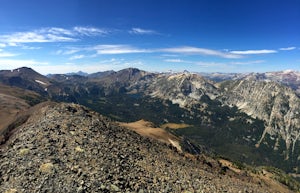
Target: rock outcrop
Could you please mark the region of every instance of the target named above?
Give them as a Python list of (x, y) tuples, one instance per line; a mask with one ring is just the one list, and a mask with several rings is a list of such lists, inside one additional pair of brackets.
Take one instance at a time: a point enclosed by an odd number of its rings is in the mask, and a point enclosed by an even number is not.
[(146, 93), (153, 97), (157, 97), (166, 100), (170, 100), (175, 104), (179, 104), (180, 107), (189, 107), (193, 104), (198, 103), (202, 96), (206, 95), (213, 100), (220, 94), (216, 87), (209, 81), (196, 74), (185, 72), (186, 73), (170, 74), (163, 74), (152, 81), (147, 88)]
[(237, 106), (242, 111), (255, 118), (257, 118), (265, 121), (265, 130), (261, 138), (258, 142), (258, 146), (264, 138), (266, 133), (273, 137), (277, 140), (283, 139), (285, 143), (287, 152), (286, 153), (286, 159), (288, 159), (289, 154), (288, 150), (294, 153), (296, 143), (299, 144), (300, 136), (300, 100), (291, 88), (280, 85), (278, 83), (262, 80), (258, 80), (251, 78), (246, 78), (248, 79), (239, 80), (223, 86), (225, 93), (223, 96), (224, 103), (233, 106)]

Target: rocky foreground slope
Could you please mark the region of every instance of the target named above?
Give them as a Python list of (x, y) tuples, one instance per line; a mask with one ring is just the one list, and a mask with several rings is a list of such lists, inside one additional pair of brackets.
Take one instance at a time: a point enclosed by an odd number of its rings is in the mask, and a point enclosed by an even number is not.
[(257, 182), (245, 173), (239, 175), (232, 172), (230, 176), (216, 161), (203, 157), (188, 158), (171, 147), (163, 144), (140, 136), (132, 131), (120, 127), (115, 123), (104, 117), (81, 106), (72, 104), (60, 104), (50, 103), (35, 111), (25, 124), (18, 128), (5, 144), (1, 146), (0, 157), (0, 192), (182, 192), (186, 191), (191, 192), (279, 192), (280, 190), (267, 185), (262, 181)]

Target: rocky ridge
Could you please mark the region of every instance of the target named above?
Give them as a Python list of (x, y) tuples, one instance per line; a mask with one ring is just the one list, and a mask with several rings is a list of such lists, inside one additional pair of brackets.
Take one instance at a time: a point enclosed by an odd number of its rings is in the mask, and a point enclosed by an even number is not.
[[(289, 154), (288, 150), (294, 153), (296, 143), (299, 143), (300, 131), (299, 124), (300, 126), (300, 113), (299, 108), (300, 104), (300, 100), (297, 95), (293, 92), (291, 88), (286, 87), (274, 82), (253, 80), (252, 78), (232, 82), (228, 85), (225, 84), (222, 86), (226, 94), (224, 95), (223, 101), (230, 106), (237, 106), (242, 111), (255, 118), (261, 119), (265, 121), (265, 130), (257, 145), (259, 145), (267, 133), (278, 141), (280, 137), (285, 141), (286, 147), (286, 159), (288, 159)], [(272, 147), (276, 150), (278, 142)]]
[(163, 74), (158, 77), (154, 80), (149, 85), (146, 90), (146, 93), (153, 97), (157, 97), (166, 100), (170, 100), (175, 104), (179, 104), (180, 107), (189, 107), (193, 104), (198, 103), (202, 96), (206, 95), (212, 100), (216, 99), (220, 93), (217, 88), (213, 84), (213, 83), (207, 80), (196, 74), (186, 72), (182, 73), (172, 74)]
[(158, 142), (140, 136), (132, 131), (127, 130), (106, 118), (81, 106), (73, 104), (49, 104), (36, 110), (24, 125), (20, 127), (0, 149), (0, 188), (1, 192), (185, 192), (277, 192), (278, 190), (268, 187), (262, 182), (256, 182), (245, 173), (241, 175), (234, 174), (230, 176), (221, 174), (222, 168), (215, 162), (204, 157), (195, 159), (189, 158), (179, 153), (175, 149)]

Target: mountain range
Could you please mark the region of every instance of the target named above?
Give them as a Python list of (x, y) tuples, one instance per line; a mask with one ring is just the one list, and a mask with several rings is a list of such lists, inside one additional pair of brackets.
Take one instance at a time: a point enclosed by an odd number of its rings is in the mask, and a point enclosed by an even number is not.
[[(24, 68), (0, 71), (0, 85), (1, 109), (8, 109), (0, 112), (1, 123), (0, 128), (1, 142), (5, 145), (16, 138), (14, 133), (19, 133), (15, 129), (29, 121), (36, 110), (32, 110), (33, 106), (44, 104), (44, 101), (65, 102), (79, 104), (108, 117), (115, 121), (126, 123), (144, 120), (151, 122), (153, 128), (162, 128), (171, 135), (175, 136), (182, 151), (190, 154), (199, 155), (205, 154), (215, 157), (221, 157), (236, 163), (245, 163), (254, 166), (270, 166), (279, 168), (297, 178), (300, 173), (300, 101), (299, 97), (300, 79), (300, 72), (290, 71), (241, 74), (225, 74), (217, 73), (207, 74), (191, 73), (186, 71), (181, 73), (154, 73), (132, 68), (125, 69), (118, 71), (109, 71), (92, 74), (55, 74), (44, 76), (29, 68)], [(104, 188), (110, 188), (113, 184), (106, 184)], [(79, 111), (80, 107), (76, 106), (75, 111)], [(54, 107), (67, 109), (72, 107)], [(8, 183), (1, 183), (6, 187)], [(59, 112), (56, 116), (62, 116)]]

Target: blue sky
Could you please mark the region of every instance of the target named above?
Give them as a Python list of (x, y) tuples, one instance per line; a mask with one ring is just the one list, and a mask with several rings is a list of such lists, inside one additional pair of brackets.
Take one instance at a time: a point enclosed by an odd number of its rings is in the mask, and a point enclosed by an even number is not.
[(300, 0), (294, 0), (134, 0), (9, 0), (0, 0), (0, 69), (12, 69), (24, 66), (31, 67), (43, 74), (72, 72), (81, 70), (89, 73), (107, 70), (118, 70), (129, 67), (135, 67), (150, 71), (179, 71), (188, 70), (194, 72), (261, 72), (291, 69), (300, 71)]

